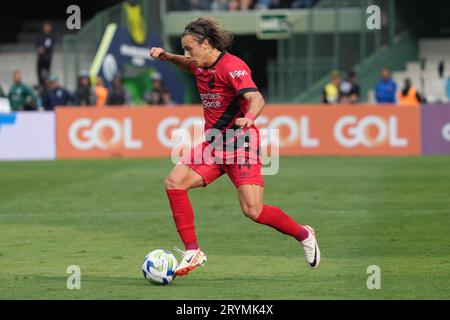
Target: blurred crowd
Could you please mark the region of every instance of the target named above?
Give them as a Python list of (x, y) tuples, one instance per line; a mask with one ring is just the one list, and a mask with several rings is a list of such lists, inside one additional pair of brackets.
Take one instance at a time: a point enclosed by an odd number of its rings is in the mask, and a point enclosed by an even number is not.
[[(23, 83), (21, 71), (16, 70), (12, 76), (12, 84), (8, 93), (0, 87), (0, 97), (7, 97), (12, 111), (54, 110), (56, 106), (85, 106), (100, 107), (129, 106), (133, 105), (130, 94), (124, 85), (121, 77), (117, 75), (112, 82), (111, 88), (106, 87), (101, 77), (95, 78), (95, 84), (91, 84), (91, 80), (85, 71), (80, 74), (76, 91), (71, 92), (60, 84), (59, 78), (53, 75), (43, 78), (43, 83), (32, 87)], [(380, 79), (374, 88), (375, 101), (379, 104), (395, 104), (407, 106), (417, 106), (427, 101), (408, 77), (401, 87), (391, 78), (391, 71), (387, 68), (383, 68), (380, 75)], [(330, 75), (330, 81), (324, 86), (322, 91), (321, 102), (325, 104), (354, 104), (361, 103), (361, 93), (356, 72), (350, 70), (344, 78), (339, 71), (333, 71)], [(161, 73), (155, 72), (150, 76), (151, 89), (145, 92), (142, 98), (143, 103), (147, 105), (163, 105), (168, 106), (175, 105), (170, 93), (164, 86)]]
[[(172, 100), (171, 93), (164, 85), (163, 76), (157, 72), (153, 72), (149, 77), (146, 87), (151, 88), (144, 92), (142, 96), (132, 98), (124, 83), (124, 79), (118, 73), (107, 87), (101, 77), (90, 77), (86, 71), (82, 71), (79, 75), (76, 89), (72, 92), (63, 86), (57, 76), (51, 73), (52, 56), (55, 39), (52, 33), (52, 25), (46, 22), (42, 28), (42, 32), (36, 40), (37, 68), (38, 85), (33, 86), (23, 83), (22, 74), (20, 70), (13, 71), (11, 84), (8, 91), (0, 82), (0, 111), (9, 111), (54, 110), (56, 106), (90, 106), (94, 107), (115, 106), (133, 106), (133, 100), (138, 100), (139, 104), (171, 106), (177, 104)], [(393, 80), (391, 72), (388, 68), (383, 68), (380, 73), (380, 78), (373, 90), (374, 102), (381, 104), (393, 104), (415, 106), (427, 102), (413, 82), (407, 77), (401, 86)], [(344, 76), (338, 71), (331, 72), (329, 81), (322, 89), (321, 102), (325, 104), (352, 104), (361, 103), (361, 91), (356, 72), (351, 70)], [(245, 7), (272, 8), (276, 5), (293, 5), (299, 1), (267, 0), (218, 0), (214, 1), (204, 0), (192, 0), (178, 2), (193, 8), (205, 8), (201, 6), (219, 5), (230, 10), (236, 9), (236, 4), (241, 9)], [(450, 76), (446, 83), (447, 96), (450, 100)], [(444, 73), (443, 66), (439, 65), (439, 72), (442, 79)], [(301, 1), (303, 6), (304, 4), (313, 5), (314, 1)], [(5, 109), (5, 100), (8, 105)]]
[(292, 8), (292, 9), (313, 7), (319, 0), (186, 0), (170, 0), (168, 4), (169, 9), (176, 11), (207, 10), (218, 11), (227, 10), (232, 11), (245, 10), (249, 10), (286, 9)]
[[(62, 86), (57, 76), (51, 74), (47, 77), (42, 78), (42, 83), (32, 87), (22, 82), (22, 72), (16, 69), (12, 76), (12, 83), (9, 92), (6, 92), (0, 84), (0, 98), (8, 98), (11, 111), (34, 111), (39, 110), (52, 111), (58, 106), (82, 106), (97, 107), (132, 106), (133, 104), (130, 94), (123, 84), (123, 80), (120, 75), (115, 76), (110, 87), (106, 87), (102, 78), (98, 76), (93, 84), (87, 72), (82, 72), (78, 79), (77, 89), (73, 92)], [(146, 91), (142, 98), (142, 103), (146, 105), (160, 105), (171, 106), (176, 104), (171, 97), (170, 91), (164, 87), (162, 77), (160, 73), (154, 71), (149, 80), (151, 83), (151, 89)]]
[[(9, 92), (0, 82), (0, 111), (25, 111), (42, 110), (51, 111), (57, 106), (94, 106), (98, 107), (109, 106), (129, 106), (134, 105), (130, 94), (124, 85), (122, 76), (117, 73), (110, 85), (106, 87), (102, 77), (92, 78), (84, 71), (79, 73), (76, 90), (72, 92), (63, 86), (56, 75), (51, 73), (51, 68), (55, 38), (52, 32), (52, 25), (48, 22), (44, 22), (42, 26), (42, 33), (38, 35), (35, 43), (37, 58), (37, 63), (36, 67), (38, 84), (33, 86), (23, 82), (21, 70), (13, 71)], [(154, 71), (148, 80), (148, 90), (144, 92), (143, 96), (135, 99), (146, 105), (164, 105), (169, 106), (175, 104), (171, 97), (171, 93), (164, 85), (162, 74)], [(4, 106), (6, 99), (8, 106)]]
[[(413, 84), (410, 78), (406, 78), (401, 88), (392, 78), (391, 71), (389, 68), (383, 68), (380, 73), (380, 78), (374, 88), (375, 100), (377, 104), (396, 104), (402, 106), (418, 106), (423, 103), (426, 103), (426, 99)], [(321, 102), (327, 104), (352, 104), (361, 103), (360, 98), (360, 89), (356, 72), (351, 69), (344, 80), (339, 71), (333, 71), (330, 75), (330, 81), (324, 87), (322, 91)]]

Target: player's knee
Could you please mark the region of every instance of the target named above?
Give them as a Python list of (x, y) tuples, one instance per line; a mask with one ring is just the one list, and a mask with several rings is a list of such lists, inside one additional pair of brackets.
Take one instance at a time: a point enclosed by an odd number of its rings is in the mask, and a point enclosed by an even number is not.
[(183, 185), (182, 181), (172, 178), (174, 177), (169, 176), (164, 182), (165, 189), (168, 190), (184, 190), (186, 189)]
[(258, 204), (256, 205), (243, 205), (242, 208), (242, 212), (243, 212), (245, 216), (254, 221), (256, 221), (261, 213), (262, 207), (262, 206)]

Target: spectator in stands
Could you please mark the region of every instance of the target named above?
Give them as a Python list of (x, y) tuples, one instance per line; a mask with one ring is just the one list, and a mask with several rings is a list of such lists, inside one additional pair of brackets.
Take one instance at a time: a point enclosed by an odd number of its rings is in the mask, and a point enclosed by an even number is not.
[(314, 6), (317, 2), (317, 0), (293, 0), (291, 6), (293, 8), (310, 8)]
[(32, 87), (34, 94), (35, 92), (36, 102), (36, 106), (37, 110), (41, 110), (39, 111), (45, 110), (42, 101), (41, 89), (41, 85), (37, 84)]
[(53, 48), (55, 42), (55, 38), (52, 34), (52, 25), (48, 22), (43, 23), (43, 31), (38, 37), (36, 41), (37, 57), (37, 74), (39, 82), (42, 86), (45, 77), (48, 77), (51, 67)]
[(58, 77), (54, 75), (50, 75), (48, 82), (49, 84), (48, 99), (47, 103), (44, 107), (45, 109), (50, 111), (55, 109), (55, 107), (71, 105), (74, 101), (73, 95), (66, 89), (60, 85)]
[(257, 4), (254, 6), (260, 9), (284, 9), (291, 8), (291, 0), (272, 0), (268, 1), (264, 0), (258, 0)]
[(424, 100), (421, 96), (418, 91), (412, 84), (411, 80), (408, 77), (405, 81), (404, 88), (402, 89), (403, 90), (398, 92), (397, 96), (398, 102), (400, 106), (419, 106)]
[(445, 83), (447, 99), (450, 100), (450, 74), (447, 78), (446, 82)]
[(247, 10), (251, 9), (253, 2), (253, 0), (231, 0), (229, 4), (229, 9), (230, 11)]
[(347, 80), (341, 82), (340, 86), (341, 96), (340, 103), (352, 103), (350, 104), (358, 103), (360, 98), (360, 88), (357, 82), (357, 77), (356, 73), (352, 70), (350, 71), (349, 71)]
[(198, 10), (203, 11), (210, 10), (210, 8), (211, 4), (209, 0), (188, 0), (190, 10)]
[(378, 103), (383, 104), (396, 103), (396, 99), (397, 85), (391, 78), (391, 72), (389, 68), (382, 68), (381, 75), (382, 79), (378, 82), (375, 89), (375, 93), (376, 99)]
[(168, 0), (167, 6), (173, 11), (185, 11), (190, 10), (189, 5), (190, 5), (189, 1), (183, 0)]
[(171, 96), (171, 92), (167, 89), (163, 89), (162, 93), (162, 97), (163, 103), (161, 103), (165, 105), (166, 106), (172, 106), (176, 105), (176, 102), (172, 100)]
[(211, 10), (216, 11), (218, 11), (229, 10), (230, 4), (230, 0), (213, 0), (211, 4)]
[(22, 83), (22, 77), (20, 71), (17, 70), (13, 72), (13, 84), (10, 90), (8, 97), (10, 101), (11, 110), (14, 111), (37, 110), (36, 102), (37, 98), (31, 88)]
[(330, 76), (331, 80), (328, 84), (327, 83), (323, 89), (323, 91), (321, 101), (326, 104), (334, 104), (339, 103), (342, 96), (342, 92), (340, 90), (341, 77), (339, 72), (337, 71), (333, 71)]
[(107, 105), (109, 106), (113, 106), (129, 104), (131, 103), (131, 97), (129, 93), (126, 89), (123, 84), (122, 78), (118, 75), (116, 75), (113, 81), (112, 87), (109, 91), (107, 101)]
[(80, 74), (78, 81), (78, 85), (75, 94), (75, 104), (79, 106), (91, 106), (95, 105), (95, 93), (93, 89), (90, 85), (90, 82), (88, 74), (84, 72)]
[(0, 97), (6, 97), (5, 92), (4, 94), (3, 88), (0, 82)]
[(441, 60), (438, 65), (438, 70), (439, 78), (443, 79), (444, 78), (445, 68), (445, 61)]
[(268, 10), (270, 7), (272, 0), (256, 0), (254, 7), (255, 9), (260, 10)]
[(43, 82), (43, 84), (37, 84), (34, 89), (37, 93), (38, 101), (38, 108), (41, 110), (45, 110), (45, 105), (46, 107), (49, 103), (49, 93), (50, 91), (49, 86), (49, 82), (47, 78), (48, 77), (44, 77)]
[(152, 86), (152, 90), (144, 92), (144, 101), (149, 104), (156, 105), (164, 104), (163, 103), (163, 83), (161, 74), (158, 72), (154, 72), (151, 76)]
[(97, 107), (101, 107), (105, 106), (107, 100), (108, 94), (108, 90), (105, 86), (103, 80), (99, 75), (97, 78), (95, 90), (96, 101), (96, 105)]

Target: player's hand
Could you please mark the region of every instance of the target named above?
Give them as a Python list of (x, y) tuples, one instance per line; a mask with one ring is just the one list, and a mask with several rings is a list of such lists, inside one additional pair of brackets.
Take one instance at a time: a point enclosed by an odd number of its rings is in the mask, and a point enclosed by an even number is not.
[(169, 59), (170, 55), (171, 54), (164, 50), (166, 49), (164, 49), (159, 47), (152, 47), (150, 50), (150, 55), (151, 59), (156, 60), (160, 60), (165, 61)]
[(236, 119), (235, 123), (237, 127), (244, 128), (251, 127), (253, 125), (254, 121), (251, 119), (247, 118), (243, 117), (245, 118), (240, 118)]

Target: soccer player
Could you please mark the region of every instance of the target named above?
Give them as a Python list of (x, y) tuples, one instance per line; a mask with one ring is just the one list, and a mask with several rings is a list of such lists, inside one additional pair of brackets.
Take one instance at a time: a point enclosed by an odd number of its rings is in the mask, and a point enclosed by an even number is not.
[[(207, 260), (205, 253), (198, 247), (194, 223), (194, 213), (187, 193), (191, 188), (205, 187), (226, 173), (237, 189), (239, 202), (244, 215), (257, 223), (269, 226), (296, 239), (301, 244), (309, 267), (314, 269), (319, 265), (320, 253), (314, 230), (309, 225), (301, 226), (279, 208), (263, 204), (263, 189), (264, 185), (261, 170), (262, 165), (259, 159), (259, 134), (254, 122), (263, 110), (265, 102), (252, 79), (250, 70), (246, 63), (226, 50), (231, 44), (232, 36), (213, 20), (199, 18), (188, 24), (181, 37), (181, 43), (185, 55), (172, 54), (159, 47), (150, 48), (150, 58), (170, 62), (181, 69), (190, 72), (195, 76), (204, 109), (206, 141), (197, 146), (174, 167), (165, 181), (165, 187), (172, 211), (177, 230), (185, 247), (182, 260), (175, 272), (178, 276), (187, 275), (190, 271), (203, 264)], [(236, 130), (236, 136), (231, 139), (236, 149), (231, 153), (234, 161), (215, 161), (218, 160), (229, 160), (229, 152), (224, 152), (225, 156), (208, 157), (207, 149), (216, 141), (220, 140), (217, 134), (209, 134), (213, 131), (224, 134), (230, 130)], [(243, 145), (238, 146), (237, 139), (242, 132), (249, 134)], [(214, 146), (230, 144), (227, 134), (226, 139)], [(245, 155), (245, 162), (236, 158), (241, 154)], [(235, 151), (244, 149), (243, 153)], [(198, 154), (201, 158), (199, 162)]]

